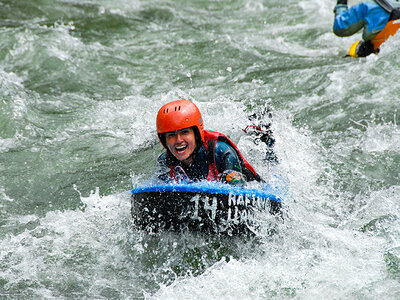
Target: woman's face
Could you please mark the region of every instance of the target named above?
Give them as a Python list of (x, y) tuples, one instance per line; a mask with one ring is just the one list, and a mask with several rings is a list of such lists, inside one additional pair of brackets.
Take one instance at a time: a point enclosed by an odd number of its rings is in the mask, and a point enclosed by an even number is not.
[(190, 157), (196, 147), (196, 139), (195, 134), (193, 128), (186, 128), (172, 132), (168, 132), (165, 134), (166, 140), (166, 145), (170, 152), (180, 161), (184, 161)]

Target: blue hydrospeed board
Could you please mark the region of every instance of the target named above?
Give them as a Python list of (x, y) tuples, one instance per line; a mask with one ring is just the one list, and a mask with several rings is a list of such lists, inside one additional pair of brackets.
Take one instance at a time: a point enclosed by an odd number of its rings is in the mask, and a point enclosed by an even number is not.
[(232, 233), (241, 232), (255, 224), (255, 217), (257, 212), (267, 212), (276, 215), (280, 215), (282, 198), (276, 194), (279, 190), (268, 185), (263, 185), (261, 189), (248, 189), (221, 183), (201, 182), (202, 183), (178, 184), (169, 184), (139, 187), (132, 190), (132, 216), (135, 222), (139, 227), (152, 231), (156, 231), (160, 229), (179, 230), (185, 228), (210, 232), (227, 232)]

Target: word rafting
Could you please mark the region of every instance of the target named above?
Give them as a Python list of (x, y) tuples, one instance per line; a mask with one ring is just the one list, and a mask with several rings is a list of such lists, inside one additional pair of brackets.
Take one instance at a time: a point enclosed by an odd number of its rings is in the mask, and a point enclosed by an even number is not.
[(222, 223), (229, 224), (236, 224), (245, 223), (249, 225), (254, 224), (255, 214), (254, 216), (255, 211), (265, 210), (269, 211), (270, 207), (270, 199), (267, 197), (261, 197), (237, 195), (230, 193), (227, 199), (217, 199), (217, 197), (210, 197), (198, 195), (195, 196), (189, 201), (194, 202), (194, 209), (191, 218), (193, 220), (201, 221), (200, 211), (203, 209), (207, 214), (207, 215), (212, 221), (216, 221), (217, 215)]

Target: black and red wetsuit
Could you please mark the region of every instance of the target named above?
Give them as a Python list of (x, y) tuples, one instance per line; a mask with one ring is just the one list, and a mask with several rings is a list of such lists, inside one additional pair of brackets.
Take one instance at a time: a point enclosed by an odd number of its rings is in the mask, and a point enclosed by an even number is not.
[(256, 180), (261, 182), (261, 179), (254, 169), (244, 158), (236, 146), (231, 140), (221, 133), (205, 130), (204, 133), (205, 142), (193, 152), (193, 162), (191, 166), (187, 166), (178, 160), (168, 151), (160, 155), (158, 159), (159, 169), (159, 178), (165, 181), (173, 180), (176, 176), (175, 167), (181, 166), (189, 178), (194, 181), (207, 180), (219, 180), (219, 175), (226, 170), (233, 170), (243, 173), (248, 181)]

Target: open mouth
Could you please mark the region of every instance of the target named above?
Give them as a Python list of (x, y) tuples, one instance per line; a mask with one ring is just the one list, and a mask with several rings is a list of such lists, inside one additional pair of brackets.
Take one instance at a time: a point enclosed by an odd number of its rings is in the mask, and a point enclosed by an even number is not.
[(187, 145), (184, 145), (180, 146), (176, 146), (175, 149), (178, 154), (180, 154), (184, 153), (188, 146)]

